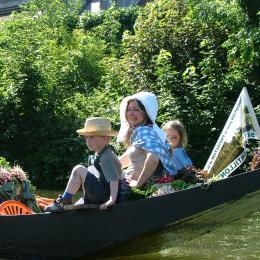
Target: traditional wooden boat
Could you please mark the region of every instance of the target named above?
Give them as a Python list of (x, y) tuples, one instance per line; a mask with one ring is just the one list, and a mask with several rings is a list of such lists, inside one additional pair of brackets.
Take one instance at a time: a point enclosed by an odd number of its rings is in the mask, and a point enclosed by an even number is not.
[(214, 182), (209, 185), (204, 185), (180, 191), (166, 195), (119, 204), (114, 206), (108, 210), (102, 211), (96, 208), (73, 209), (59, 213), (48, 213), (28, 215), (0, 216), (1, 235), (0, 238), (0, 256), (5, 257), (15, 257), (19, 256), (30, 257), (37, 257), (37, 256), (49, 258), (78, 257), (90, 255), (96, 252), (119, 244), (146, 232), (154, 230), (186, 218), (215, 207), (224, 203), (239, 199), (244, 196), (260, 190), (260, 169), (254, 171), (242, 173), (225, 179)]

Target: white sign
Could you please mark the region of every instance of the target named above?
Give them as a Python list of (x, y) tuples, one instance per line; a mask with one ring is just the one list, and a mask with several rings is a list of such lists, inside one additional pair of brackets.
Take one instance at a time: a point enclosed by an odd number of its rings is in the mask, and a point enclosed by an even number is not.
[(251, 139), (260, 140), (260, 129), (246, 88), (243, 88), (237, 101), (214, 148), (204, 168), (204, 169), (208, 171), (210, 177), (226, 178), (244, 162), (246, 158), (246, 152), (245, 147), (247, 140)]

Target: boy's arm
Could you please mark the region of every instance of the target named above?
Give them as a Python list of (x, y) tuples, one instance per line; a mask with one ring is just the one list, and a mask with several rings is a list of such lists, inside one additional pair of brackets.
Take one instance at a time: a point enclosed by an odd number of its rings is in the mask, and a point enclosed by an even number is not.
[(118, 185), (119, 181), (110, 181), (110, 197), (108, 201), (100, 205), (100, 209), (107, 209), (107, 207), (112, 205), (115, 204), (118, 192)]
[(148, 152), (146, 158), (142, 171), (137, 181), (134, 180), (130, 181), (129, 186), (133, 188), (138, 188), (144, 185), (147, 180), (153, 175), (158, 165), (159, 161), (159, 157), (156, 155), (150, 152)]

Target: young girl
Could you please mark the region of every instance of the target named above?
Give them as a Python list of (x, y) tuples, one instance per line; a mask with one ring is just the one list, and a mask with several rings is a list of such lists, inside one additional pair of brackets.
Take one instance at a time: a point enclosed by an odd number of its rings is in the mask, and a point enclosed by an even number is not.
[(187, 144), (187, 137), (185, 128), (183, 124), (178, 120), (173, 120), (175, 121), (169, 121), (161, 128), (166, 132), (167, 136), (167, 139), (172, 156), (172, 158), (176, 172), (182, 169), (183, 167), (187, 166), (192, 165), (192, 162), (187, 153), (185, 149), (185, 147)]

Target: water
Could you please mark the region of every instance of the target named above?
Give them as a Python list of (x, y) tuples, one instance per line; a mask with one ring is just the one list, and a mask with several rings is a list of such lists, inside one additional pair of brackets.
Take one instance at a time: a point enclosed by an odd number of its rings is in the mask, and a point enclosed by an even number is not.
[[(192, 260), (215, 259), (235, 259), (237, 260), (260, 259), (260, 191), (249, 195), (235, 202), (227, 203), (205, 213), (201, 213), (187, 220), (179, 222), (162, 230), (142, 236), (114, 249), (105, 252), (94, 257), (94, 259), (121, 259), (125, 260), (129, 259), (145, 259), (149, 260), (160, 259)], [(52, 197), (57, 196), (55, 192)], [(50, 195), (48, 191), (46, 195)]]
[(155, 254), (147, 255), (148, 259), (153, 259), (153, 257), (179, 259), (260, 259), (260, 211), (258, 211), (248, 216), (216, 229), (211, 232), (198, 237), (181, 245), (177, 246), (172, 245), (169, 249), (160, 251)]
[(259, 192), (236, 202), (228, 203), (213, 210), (208, 211), (206, 214), (200, 214), (188, 220), (180, 222), (176, 225), (169, 227), (163, 231), (152, 233), (129, 242), (122, 246), (111, 250), (101, 255), (96, 257), (96, 259), (147, 259), (151, 260), (156, 259), (183, 259), (187, 260), (208, 259), (260, 259), (260, 196)]

